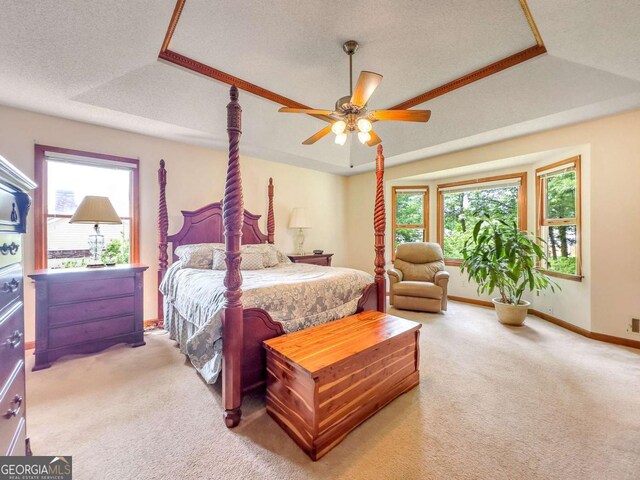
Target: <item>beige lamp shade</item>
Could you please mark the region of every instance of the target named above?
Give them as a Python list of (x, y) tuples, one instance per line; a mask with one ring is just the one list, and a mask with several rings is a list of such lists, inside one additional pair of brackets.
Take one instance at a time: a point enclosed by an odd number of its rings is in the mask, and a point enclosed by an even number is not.
[(309, 222), (304, 208), (294, 208), (291, 214), (289, 225), (289, 228), (293, 229), (306, 228), (312, 228)]
[(122, 222), (108, 198), (100, 196), (86, 196), (82, 201), (72, 217), (69, 223), (103, 224), (121, 224)]

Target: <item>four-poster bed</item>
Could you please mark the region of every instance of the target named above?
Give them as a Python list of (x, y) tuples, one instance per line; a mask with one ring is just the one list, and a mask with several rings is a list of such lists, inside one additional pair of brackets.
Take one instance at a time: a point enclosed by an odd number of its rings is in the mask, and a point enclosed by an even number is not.
[[(169, 270), (168, 244), (172, 244), (172, 261), (177, 260), (176, 250), (179, 246), (208, 243), (224, 243), (226, 269), (224, 273), (224, 303), (221, 316), (222, 334), (222, 382), (225, 424), (229, 427), (237, 426), (241, 417), (242, 394), (264, 386), (266, 377), (263, 341), (284, 334), (285, 330), (282, 324), (274, 320), (268, 311), (260, 308), (244, 308), (242, 300), (241, 245), (273, 244), (275, 225), (273, 206), (274, 187), (273, 180), (269, 179), (268, 196), (267, 235), (261, 231), (258, 224), (260, 216), (244, 210), (239, 151), (239, 140), (241, 133), (241, 108), (238, 102), (238, 89), (231, 86), (230, 95), (231, 100), (227, 107), (227, 128), (229, 139), (229, 157), (223, 201), (211, 204), (194, 211), (183, 211), (183, 225), (179, 232), (168, 236), (168, 214), (166, 200), (167, 171), (162, 159), (158, 173), (158, 180), (160, 189), (159, 212), (159, 264), (158, 279), (159, 285)], [(363, 288), (357, 303), (356, 313), (366, 310), (385, 311), (386, 303), (384, 269), (384, 240), (385, 212), (383, 188), (384, 159), (381, 144), (377, 148), (376, 169), (376, 196), (374, 220), (375, 234), (375, 280)], [(162, 294), (158, 292), (158, 314), (161, 324), (165, 315)], [(324, 269), (333, 267), (314, 267)]]

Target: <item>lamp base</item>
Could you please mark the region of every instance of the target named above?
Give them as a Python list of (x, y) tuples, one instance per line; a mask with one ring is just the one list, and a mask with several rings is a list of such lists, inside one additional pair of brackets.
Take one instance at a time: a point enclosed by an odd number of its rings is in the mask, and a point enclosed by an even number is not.
[(299, 228), (298, 231), (296, 238), (296, 254), (299, 255), (304, 255), (304, 240), (305, 242), (304, 232), (302, 228)]
[(90, 263), (86, 265), (86, 268), (100, 268), (105, 267), (105, 264), (103, 263)]

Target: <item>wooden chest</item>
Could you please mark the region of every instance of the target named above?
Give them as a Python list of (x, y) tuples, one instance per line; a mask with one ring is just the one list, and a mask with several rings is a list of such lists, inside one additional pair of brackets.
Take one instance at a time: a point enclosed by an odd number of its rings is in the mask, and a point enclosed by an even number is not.
[(419, 384), (419, 331), (421, 324), (375, 311), (367, 311), (362, 313), (319, 326), (264, 341), (267, 352), (267, 411), (275, 420), (313, 460), (319, 459), (342, 440), (349, 432), (398, 396)]

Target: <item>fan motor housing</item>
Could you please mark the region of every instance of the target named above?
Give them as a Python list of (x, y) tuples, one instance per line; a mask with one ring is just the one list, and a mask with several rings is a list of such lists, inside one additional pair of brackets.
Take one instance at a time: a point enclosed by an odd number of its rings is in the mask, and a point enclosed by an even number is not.
[(355, 106), (351, 104), (351, 96), (346, 96), (339, 98), (335, 105), (335, 111), (344, 114), (360, 114), (365, 112), (367, 108), (360, 108)]

